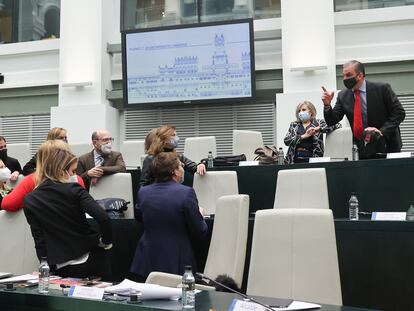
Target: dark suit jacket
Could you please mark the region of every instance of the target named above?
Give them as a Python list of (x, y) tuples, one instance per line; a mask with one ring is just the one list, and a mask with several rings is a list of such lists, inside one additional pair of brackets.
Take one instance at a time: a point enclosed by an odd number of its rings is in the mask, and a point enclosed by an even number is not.
[(131, 272), (135, 273), (146, 278), (151, 271), (157, 271), (183, 275), (184, 270), (184, 265), (190, 265), (196, 270), (196, 262), (191, 242), (200, 240), (206, 237), (207, 233), (207, 226), (199, 211), (197, 198), (193, 189), (173, 181), (156, 183), (143, 187), (139, 190), (138, 204), (144, 225), (144, 233), (139, 241), (131, 267)]
[(37, 153), (24, 165), (23, 170), (23, 175), (27, 176), (35, 172), (36, 171)]
[(75, 259), (89, 252), (97, 246), (99, 241), (100, 234), (89, 226), (85, 214), (86, 213), (95, 218), (99, 225), (102, 237), (102, 241), (106, 244), (112, 243), (112, 230), (109, 218), (106, 213), (87, 192), (78, 183), (56, 183), (49, 180), (46, 180), (34, 190), (25, 196), (24, 212), (31, 229), (38, 258), (47, 257), (49, 264), (54, 265)]
[[(154, 157), (155, 156), (149, 155), (144, 159), (140, 177), (139, 186), (145, 186), (153, 183), (154, 179), (152, 175), (150, 167)], [(189, 173), (193, 175), (195, 172), (196, 174), (198, 164), (194, 162), (183, 155), (181, 153), (179, 156), (180, 160), (184, 165), (184, 170)]]
[(5, 161), (3, 161), (5, 165), (11, 172), (12, 173), (16, 171), (17, 171), (21, 174), (22, 173), (22, 169), (20, 164), (18, 160), (14, 158), (10, 157), (7, 157)]
[[(104, 170), (104, 175), (110, 175), (110, 174), (126, 172), (126, 168), (121, 152), (112, 151), (109, 155), (104, 155), (104, 164), (100, 167)], [(87, 174), (88, 170), (95, 167), (94, 154), (93, 149), (92, 151), (79, 157), (78, 162), (77, 170), (77, 174), (81, 176), (84, 181), (86, 189), (89, 189), (90, 183), (91, 178)]]
[[(389, 84), (366, 81), (367, 116), (367, 126), (378, 128), (382, 132), (387, 143), (387, 152), (400, 152), (402, 145), (399, 124), (405, 119), (405, 111)], [(338, 93), (337, 101), (334, 107), (324, 111), (324, 116), (328, 125), (333, 125), (338, 122), (346, 115), (351, 126), (353, 125), (354, 101), (354, 96), (352, 90), (347, 89)]]

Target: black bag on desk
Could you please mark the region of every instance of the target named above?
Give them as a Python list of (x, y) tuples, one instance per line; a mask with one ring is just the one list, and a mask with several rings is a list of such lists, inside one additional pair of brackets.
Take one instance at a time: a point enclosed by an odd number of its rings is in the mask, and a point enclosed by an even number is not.
[[(246, 161), (246, 156), (243, 154), (239, 155), (223, 156), (218, 156), (213, 159), (213, 161), (214, 167), (233, 166), (239, 166), (239, 162), (242, 161)], [(207, 165), (208, 159), (206, 158), (201, 160), (201, 163), (205, 164), (207, 168)]]
[(386, 143), (385, 138), (378, 133), (374, 131), (368, 131), (364, 130), (362, 134), (361, 139), (358, 146), (359, 150), (359, 154), (361, 159), (367, 159), (386, 158), (386, 150), (387, 146)]
[(95, 200), (107, 213), (110, 218), (124, 218), (124, 213), (128, 208), (128, 204), (130, 204), (130, 202), (120, 198), (106, 198), (104, 199)]

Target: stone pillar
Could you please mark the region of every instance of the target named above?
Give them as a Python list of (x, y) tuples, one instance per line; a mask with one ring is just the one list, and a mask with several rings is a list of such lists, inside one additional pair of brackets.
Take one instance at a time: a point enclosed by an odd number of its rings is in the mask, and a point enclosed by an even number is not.
[(323, 106), (320, 98), (322, 94), (321, 85), (330, 90), (336, 90), (335, 38), (333, 0), (281, 0), (281, 6), (282, 54), (283, 76), (283, 94), (276, 94), (277, 118), (277, 146), (284, 146), (283, 139), (289, 127), (290, 122), (295, 121), (295, 108), (300, 101), (309, 100), (314, 104), (318, 112), (317, 118), (323, 118)]
[(107, 129), (111, 131), (116, 140), (116, 147), (119, 143), (120, 120), (118, 110), (112, 107), (106, 99), (106, 90), (111, 88), (111, 56), (106, 52), (107, 42), (119, 42), (120, 30), (120, 0), (90, 0), (86, 1), (80, 0), (61, 0), (60, 56), (59, 106), (51, 108), (51, 127), (60, 126), (67, 129), (70, 142), (77, 143), (83, 143), (90, 142), (91, 132), (96, 129)]

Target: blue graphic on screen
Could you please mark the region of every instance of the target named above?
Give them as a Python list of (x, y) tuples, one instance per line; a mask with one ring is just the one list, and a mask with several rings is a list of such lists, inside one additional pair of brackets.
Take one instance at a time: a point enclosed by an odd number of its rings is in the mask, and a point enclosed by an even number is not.
[(127, 86), (129, 103), (142, 103), (230, 98), (251, 97), (252, 93), (249, 23), (221, 25), (191, 28), (177, 29), (128, 34), (126, 38), (127, 66)]

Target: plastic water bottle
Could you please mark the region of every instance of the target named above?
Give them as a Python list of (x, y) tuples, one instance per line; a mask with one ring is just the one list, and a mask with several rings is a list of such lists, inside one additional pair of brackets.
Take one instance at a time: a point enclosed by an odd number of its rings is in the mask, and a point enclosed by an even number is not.
[(209, 151), (208, 156), (207, 163), (207, 167), (209, 168), (213, 168), (214, 166), (214, 161), (213, 156), (211, 151)]
[(356, 144), (353, 144), (352, 151), (352, 157), (353, 161), (355, 161), (359, 160), (359, 157), (358, 148)]
[(355, 193), (356, 192), (352, 192), (349, 201), (349, 219), (352, 220), (358, 220), (359, 218), (359, 213), (358, 215), (359, 209), (359, 202)]
[(278, 151), (278, 165), (284, 165), (284, 153), (282, 147), (280, 147)]
[(39, 293), (46, 294), (49, 292), (49, 282), (50, 268), (45, 257), (41, 257), (41, 262), (39, 268), (39, 276), (38, 289)]
[(192, 273), (192, 267), (190, 266), (185, 266), (185, 271), (182, 278), (182, 305), (183, 309), (194, 309), (195, 307), (195, 279)]

